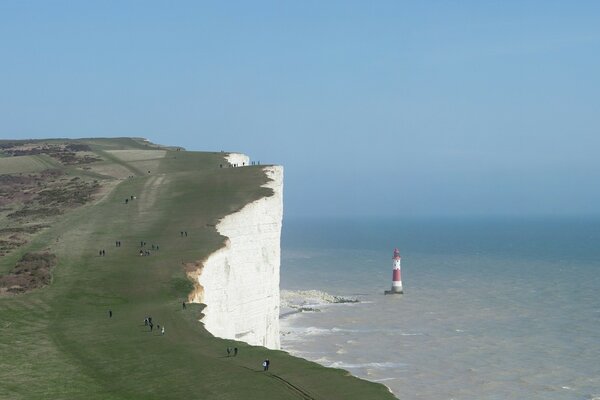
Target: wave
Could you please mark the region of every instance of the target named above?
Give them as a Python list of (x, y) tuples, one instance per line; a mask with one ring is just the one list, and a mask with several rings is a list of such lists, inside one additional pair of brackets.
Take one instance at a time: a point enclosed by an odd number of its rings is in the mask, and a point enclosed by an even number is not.
[(371, 380), (374, 382), (381, 382), (385, 381), (394, 380), (398, 378), (390, 377), (389, 378), (373, 379)]
[(321, 328), (312, 326), (306, 327), (297, 326), (297, 327), (288, 328), (288, 333), (292, 333), (296, 334), (300, 336), (305, 335), (309, 336), (320, 335), (326, 335), (340, 333), (342, 334), (347, 333), (394, 333), (400, 336), (422, 336), (424, 333), (414, 332), (402, 332), (395, 329), (353, 329), (333, 327), (331, 328)]
[(280, 290), (281, 305), (282, 308), (306, 308), (314, 310), (319, 310), (315, 307), (322, 305), (335, 304), (356, 303), (360, 302), (357, 298), (332, 295), (323, 291), (315, 290), (298, 290), (294, 291), (288, 290)]
[(309, 328), (304, 328), (298, 333), (304, 333), (304, 334), (309, 336), (318, 335), (324, 335), (331, 334), (332, 330), (331, 329), (312, 327), (307, 327)]
[(381, 362), (359, 363), (332, 362), (328, 367), (346, 369), (369, 368), (383, 369), (394, 368), (400, 368), (408, 366), (404, 363), (390, 362)]
[(293, 333), (302, 336), (328, 335), (338, 333), (358, 333), (367, 332), (366, 330), (362, 330), (341, 328), (333, 327), (335, 328), (322, 328), (312, 326), (308, 327), (296, 327), (288, 329), (289, 333)]

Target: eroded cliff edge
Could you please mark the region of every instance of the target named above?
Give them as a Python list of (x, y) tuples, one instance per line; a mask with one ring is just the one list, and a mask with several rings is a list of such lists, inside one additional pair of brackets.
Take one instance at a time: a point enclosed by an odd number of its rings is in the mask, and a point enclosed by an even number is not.
[(190, 272), (190, 276), (195, 280), (197, 288), (191, 296), (190, 301), (205, 304), (203, 323), (208, 331), (218, 337), (238, 340), (273, 349), (280, 349), (279, 315), (280, 299), (279, 289), (280, 273), (280, 241), (283, 211), (283, 166), (269, 166), (262, 169), (271, 180), (263, 186), (272, 189), (273, 194), (250, 203), (237, 212), (226, 216), (217, 225), (217, 231), (227, 238), (223, 247), (208, 257), (196, 271)]

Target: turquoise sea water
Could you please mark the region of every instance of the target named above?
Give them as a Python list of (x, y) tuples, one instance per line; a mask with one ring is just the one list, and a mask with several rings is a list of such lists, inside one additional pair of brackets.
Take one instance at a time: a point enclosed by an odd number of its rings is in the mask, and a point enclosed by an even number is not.
[[(285, 290), (319, 290), (336, 295), (358, 297), (362, 302), (349, 304), (314, 304), (321, 312), (303, 312), (282, 318), (282, 348), (294, 354), (331, 366), (343, 368), (358, 376), (384, 383), (401, 399), (600, 399), (600, 218), (498, 219), (408, 219), (285, 220), (282, 241), (281, 287)], [(382, 292), (391, 286), (392, 250), (398, 246), (402, 256), (402, 275), (405, 294), (401, 296), (384, 296)]]

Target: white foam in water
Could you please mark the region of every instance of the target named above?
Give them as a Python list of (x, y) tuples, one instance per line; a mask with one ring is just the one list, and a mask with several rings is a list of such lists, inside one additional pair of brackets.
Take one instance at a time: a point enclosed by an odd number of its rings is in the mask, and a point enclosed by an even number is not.
[(301, 333), (302, 332), (306, 335), (310, 336), (315, 335), (325, 335), (330, 334), (332, 333), (332, 329), (328, 329), (313, 327), (307, 327), (309, 328), (305, 328), (301, 329)]
[(354, 364), (341, 362), (334, 362), (327, 366), (334, 368), (348, 369), (361, 368), (375, 368), (379, 369), (396, 368), (406, 367), (406, 364), (402, 363), (384, 362), (374, 362), (358, 364)]
[(374, 379), (371, 381), (376, 382), (381, 382), (393, 380), (398, 379), (396, 378), (390, 378), (392, 377), (388, 378)]
[(314, 306), (334, 304), (352, 304), (360, 302), (356, 297), (345, 297), (332, 295), (323, 291), (315, 290), (300, 290), (296, 291), (284, 290), (280, 290), (281, 306), (284, 307), (291, 307)]

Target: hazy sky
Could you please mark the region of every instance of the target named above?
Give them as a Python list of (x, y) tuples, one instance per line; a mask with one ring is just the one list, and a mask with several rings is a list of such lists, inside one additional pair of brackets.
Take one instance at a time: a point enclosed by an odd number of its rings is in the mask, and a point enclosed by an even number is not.
[(181, 145), (191, 150), (232, 150), (245, 152), (257, 160), (282, 164), (286, 167), (285, 197), (287, 215), (328, 215), (599, 214), (600, 206), (600, 1), (469, 1), (453, 2), (357, 1), (192, 2), (115, 1), (0, 1), (0, 138), (119, 136), (143, 136), (162, 144)]

